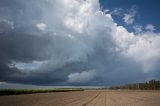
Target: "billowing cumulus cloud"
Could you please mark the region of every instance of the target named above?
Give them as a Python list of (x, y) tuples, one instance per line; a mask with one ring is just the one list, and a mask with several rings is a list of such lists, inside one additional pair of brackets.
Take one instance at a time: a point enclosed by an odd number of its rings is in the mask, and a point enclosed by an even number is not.
[(30, 0), (26, 1), (22, 0), (1, 0), (0, 7), (0, 73), (0, 82), (7, 82), (42, 85), (76, 85), (109, 85), (126, 83), (130, 82), (143, 81), (154, 78), (159, 79), (160, 72), (158, 71), (160, 58), (160, 34), (149, 31), (141, 33), (138, 36), (133, 33), (129, 33), (123, 26), (119, 26), (114, 21), (110, 13), (101, 11), (99, 1), (97, 0)]

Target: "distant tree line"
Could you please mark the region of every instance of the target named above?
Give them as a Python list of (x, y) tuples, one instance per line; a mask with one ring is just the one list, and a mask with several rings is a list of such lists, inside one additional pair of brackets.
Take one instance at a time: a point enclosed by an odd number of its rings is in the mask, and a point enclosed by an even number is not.
[(45, 89), (41, 88), (34, 88), (32, 89), (0, 89), (0, 96), (5, 95), (15, 95), (26, 94), (41, 93), (58, 92), (63, 92), (78, 91), (83, 91), (83, 89), (79, 88), (43, 88)]
[(119, 86), (113, 86), (109, 88), (112, 89), (126, 89), (137, 90), (135, 89), (139, 90), (137, 89), (144, 90), (160, 90), (160, 81), (156, 80), (150, 80), (150, 81), (145, 83), (141, 83), (127, 84)]

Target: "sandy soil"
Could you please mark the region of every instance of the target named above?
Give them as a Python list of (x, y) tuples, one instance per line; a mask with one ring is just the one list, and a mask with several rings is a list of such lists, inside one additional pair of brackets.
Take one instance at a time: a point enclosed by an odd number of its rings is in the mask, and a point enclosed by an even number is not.
[(4, 96), (0, 96), (0, 106), (160, 106), (160, 91), (122, 91), (114, 90), (116, 91), (110, 90), (90, 90), (88, 91), (84, 91), (64, 92), (46, 93), (32, 94), (20, 95)]

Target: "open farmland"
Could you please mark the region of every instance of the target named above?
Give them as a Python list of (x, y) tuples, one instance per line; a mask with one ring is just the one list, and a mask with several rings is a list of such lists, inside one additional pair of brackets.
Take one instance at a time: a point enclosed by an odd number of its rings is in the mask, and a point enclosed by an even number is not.
[(30, 94), (20, 95), (0, 96), (0, 106), (160, 106), (160, 91), (139, 91), (115, 90), (89, 90), (88, 91), (84, 91), (64, 92), (60, 92), (46, 93)]

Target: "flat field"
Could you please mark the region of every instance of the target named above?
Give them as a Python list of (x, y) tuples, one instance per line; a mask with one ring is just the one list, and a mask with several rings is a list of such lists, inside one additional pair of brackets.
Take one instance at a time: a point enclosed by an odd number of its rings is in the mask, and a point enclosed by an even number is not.
[(20, 95), (0, 96), (0, 106), (160, 106), (160, 91), (141, 91), (121, 90), (86, 90), (84, 91), (80, 91), (66, 92), (62, 92), (44, 93), (30, 94)]

